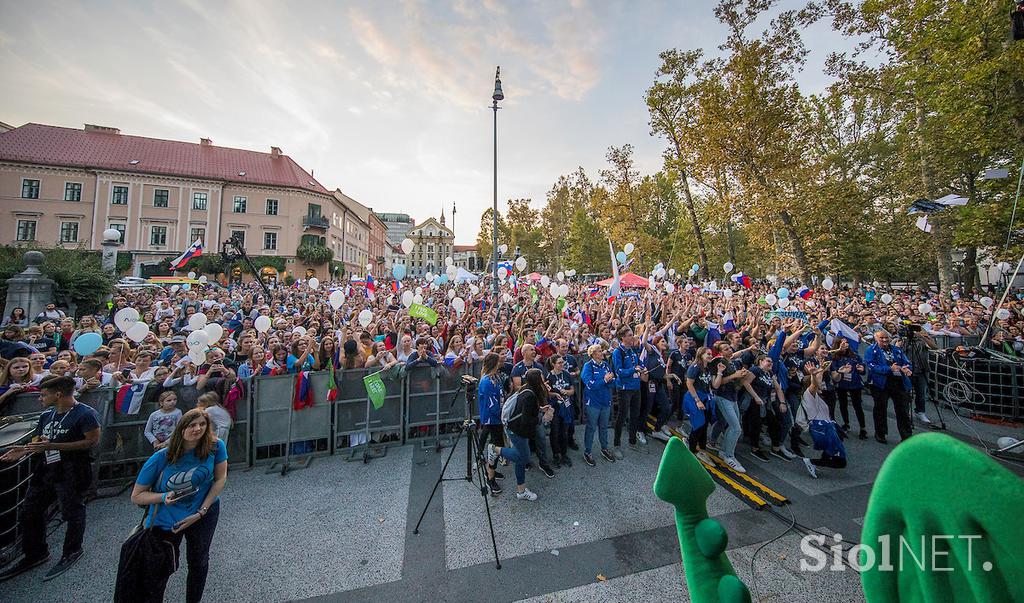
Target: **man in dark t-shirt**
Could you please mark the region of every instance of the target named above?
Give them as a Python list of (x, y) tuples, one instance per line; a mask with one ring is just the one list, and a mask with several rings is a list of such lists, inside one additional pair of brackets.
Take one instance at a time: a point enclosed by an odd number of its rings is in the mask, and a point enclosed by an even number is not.
[(89, 406), (77, 402), (73, 396), (75, 381), (70, 377), (51, 376), (40, 383), (41, 401), (47, 408), (40, 417), (32, 443), (11, 448), (0, 459), (4, 462), (15, 462), (28, 455), (34, 455), (34, 472), (22, 507), (23, 557), (0, 575), (0, 581), (10, 579), (46, 562), (51, 558), (46, 540), (46, 510), (55, 499), (59, 502), (63, 519), (67, 525), (61, 559), (43, 576), (46, 581), (66, 572), (81, 556), (86, 522), (86, 510), (83, 497), (92, 480), (90, 450), (99, 442), (100, 430), (98, 413)]

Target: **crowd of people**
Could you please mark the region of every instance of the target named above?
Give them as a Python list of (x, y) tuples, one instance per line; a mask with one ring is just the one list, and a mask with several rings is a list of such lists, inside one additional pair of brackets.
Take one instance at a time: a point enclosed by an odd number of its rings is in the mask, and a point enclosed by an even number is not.
[[(799, 461), (812, 476), (820, 468), (841, 469), (847, 462), (843, 440), (851, 436), (889, 443), (887, 413), (892, 403), (900, 440), (910, 437), (916, 422), (928, 423), (927, 350), (936, 346), (935, 334), (955, 339), (981, 335), (993, 323), (986, 345), (1010, 356), (1024, 355), (1021, 295), (1011, 295), (1000, 308), (979, 292), (937, 293), (847, 286), (780, 291), (784, 283), (732, 281), (724, 285), (662, 281), (642, 289), (625, 289), (609, 300), (606, 289), (570, 279), (550, 290), (522, 276), (514, 285), (504, 278), (496, 297), (487, 278), (475, 283), (406, 280), (367, 289), (365, 284), (304, 282), (272, 287), (269, 299), (258, 284), (120, 289), (105, 312), (74, 318), (51, 306), (30, 321), (20, 308), (5, 319), (0, 342), (0, 415), (12, 395), (39, 390), (48, 409), (40, 418), (35, 443), (10, 449), (0, 460), (12, 462), (35, 452), (43, 460), (33, 482), (33, 496), (57, 498), (69, 527), (61, 560), (45, 577), (60, 575), (79, 557), (85, 522), (82, 479), (75, 473), (99, 438), (99, 419), (74, 396), (96, 388), (143, 385), (155, 392), (157, 404), (143, 431), (154, 452), (137, 478), (131, 501), (148, 508), (144, 528), (176, 549), (184, 538), (189, 568), (188, 601), (201, 599), (209, 550), (219, 511), (217, 498), (227, 479), (227, 447), (237, 399), (253, 377), (309, 371), (420, 365), (479, 368), (480, 441), (492, 495), (501, 494), (502, 466), (514, 465), (517, 499), (532, 501), (538, 498), (526, 485), (527, 472), (535, 466), (547, 477), (581, 459), (588, 466), (619, 461), (632, 448), (685, 430), (691, 451), (708, 464), (720, 461), (738, 472), (746, 471), (739, 456), (763, 462)], [(36, 519), (25, 533), (24, 558), (0, 576), (7, 579), (47, 561), (45, 538)], [(128, 565), (124, 586), (162, 594), (169, 575), (133, 576)], [(118, 328), (119, 311), (134, 307), (145, 330)], [(182, 388), (195, 390), (198, 406), (184, 412), (176, 406)], [(409, 316), (412, 303), (431, 308), (437, 321)], [(862, 408), (865, 388), (875, 400), (870, 425)], [(196, 347), (193, 333), (214, 333)], [(84, 336), (97, 347), (78, 345)]]

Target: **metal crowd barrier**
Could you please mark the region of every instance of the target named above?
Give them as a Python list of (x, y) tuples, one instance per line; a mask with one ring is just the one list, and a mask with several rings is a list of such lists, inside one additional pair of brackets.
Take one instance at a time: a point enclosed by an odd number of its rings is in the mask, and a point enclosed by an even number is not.
[(1024, 362), (997, 354), (991, 357), (961, 358), (951, 359), (945, 350), (931, 350), (929, 354), (929, 386), (931, 398), (947, 405), (953, 404), (964, 407), (975, 413), (1017, 422), (1024, 420)]

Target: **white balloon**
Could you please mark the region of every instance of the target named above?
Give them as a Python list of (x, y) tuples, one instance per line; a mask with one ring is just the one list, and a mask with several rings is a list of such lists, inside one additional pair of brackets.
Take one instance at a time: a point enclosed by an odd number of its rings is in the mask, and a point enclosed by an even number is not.
[(695, 275), (697, 271), (691, 268), (688, 272), (689, 276), (691, 276), (691, 277)]
[(191, 316), (188, 322), (190, 329), (194, 331), (203, 329), (208, 321), (206, 315), (203, 313), (199, 313), (197, 312)]
[(470, 291), (472, 295), (476, 295), (479, 293), (479, 289), (480, 288), (475, 285), (471, 284), (470, 287)]
[(307, 331), (305, 327), (301, 326), (295, 326), (292, 332), (297, 335), (301, 337), (306, 335)]
[(507, 303), (511, 301), (512, 297), (509, 293), (504, 293), (503, 295), (503, 299), (505, 303)]
[(417, 295), (421, 295), (423, 291), (422, 287), (416, 287), (414, 291), (414, 294)]
[(317, 290), (320, 285), (320, 281), (315, 277), (313, 277), (308, 280), (308, 285), (311, 290)]
[(980, 304), (986, 308), (990, 308), (993, 305), (994, 301), (992, 298), (986, 296), (984, 297), (983, 297), (979, 300)]
[(499, 246), (499, 253), (501, 254), (505, 254), (508, 250), (508, 246), (507, 244), (503, 244)]
[(549, 291), (549, 292), (552, 297), (558, 297), (560, 289), (559, 285), (556, 283), (551, 283), (547, 286)]
[(560, 287), (559, 296), (562, 297), (566, 297), (569, 293), (569, 288), (568, 284), (561, 284)]
[(571, 277), (575, 276), (576, 274), (576, 270), (574, 269), (572, 269), (567, 272), (566, 271), (566, 276)]
[(782, 298), (784, 299), (779, 299), (777, 302), (778, 307), (783, 309), (787, 308), (790, 304), (790, 300), (787, 298)]
[(460, 314), (465, 311), (466, 305), (464, 300), (460, 297), (456, 297), (452, 299), (451, 304), (453, 308), (456, 312)]
[(258, 316), (254, 322), (254, 326), (259, 333), (265, 333), (269, 331), (271, 327), (271, 321), (270, 317), (266, 316)]
[(129, 328), (125, 334), (130, 339), (135, 342), (140, 343), (143, 341), (150, 332), (147, 324), (143, 322), (137, 322)]
[(1010, 316), (1010, 311), (1005, 308), (1001, 308), (995, 312), (995, 317), (1000, 320), (1007, 320)]
[(220, 340), (224, 332), (223, 328), (220, 324), (214, 323), (208, 323), (203, 329), (209, 337), (209, 341), (216, 342)]
[(778, 299), (775, 294), (770, 293), (765, 296), (765, 300), (768, 305), (770, 306), (774, 306), (778, 301)]
[(497, 271), (497, 275), (500, 280), (504, 280), (508, 275), (508, 271), (506, 267), (502, 266), (503, 267), (499, 267)]
[(447, 293), (449, 300), (453, 300), (456, 296), (456, 293), (454, 289), (449, 289)]
[(734, 265), (730, 262), (726, 262), (723, 266), (724, 271), (727, 275), (733, 271)]
[(198, 278), (199, 283), (202, 284), (206, 284), (208, 281), (208, 277), (205, 275), (203, 275)]
[(458, 268), (453, 265), (449, 265), (446, 270), (446, 273), (449, 278), (454, 280), (458, 273)]
[(675, 269), (669, 269), (668, 272), (669, 276), (674, 276), (675, 274)]
[(180, 286), (176, 284), (171, 286), (170, 291), (173, 295), (174, 294), (179, 290)]
[(434, 278), (434, 274), (431, 272), (427, 272), (425, 275), (425, 280), (428, 281), (432, 281)]
[(373, 312), (368, 309), (364, 309), (359, 313), (358, 317), (358, 321), (360, 325), (364, 328), (368, 326), (372, 322), (373, 318)]
[(435, 290), (439, 289), (439, 286), (437, 282), (434, 282), (430, 284), (430, 288), (432, 291)]
[(893, 296), (887, 293), (886, 293), (881, 296), (881, 301), (885, 304), (890, 304), (893, 300)]
[(201, 348), (205, 349), (210, 339), (208, 334), (203, 330), (196, 330), (189, 334), (186, 340), (187, 347), (190, 349), (197, 348)]
[(135, 308), (127, 307), (120, 310), (115, 314), (114, 321), (115, 326), (121, 331), (126, 333), (139, 321), (140, 315), (138, 311)]
[(194, 348), (188, 350), (188, 356), (194, 364), (199, 365), (204, 363), (206, 359), (206, 348)]
[(413, 298), (413, 303), (420, 304), (422, 304), (423, 300), (423, 298), (422, 294), (415, 294)]
[(190, 279), (194, 279), (196, 278), (196, 274), (194, 271), (190, 271), (187, 275), (188, 278)]
[(451, 266), (455, 263), (452, 257), (446, 257), (445, 260), (445, 265), (447, 266)]
[(401, 248), (406, 255), (412, 252), (415, 246), (415, 244), (411, 239), (407, 238), (401, 242)]
[(834, 287), (834, 283), (831, 278), (827, 277), (821, 281), (822, 287), (826, 290), (832, 290)]
[(732, 289), (725, 289), (723, 295), (726, 298), (731, 298), (734, 294), (734, 293)]
[(925, 302), (918, 305), (918, 311), (922, 314), (927, 314), (931, 312), (933, 308), (929, 303)]
[(815, 304), (814, 300), (807, 300), (805, 303), (808, 308), (814, 308), (816, 304)]
[(712, 280), (710, 283), (708, 288), (712, 290), (718, 290), (718, 284), (716, 280)]
[(414, 292), (407, 290), (403, 292), (401, 300), (403, 305), (407, 308), (411, 307), (414, 302)]
[(627, 243), (624, 248), (625, 254), (629, 255), (634, 251), (635, 247), (633, 243)]
[(550, 279), (547, 275), (543, 275), (540, 280), (540, 282), (541, 286), (547, 288), (551, 284), (551, 280)]
[(336, 310), (340, 308), (344, 304), (345, 300), (345, 295), (343, 291), (339, 290), (334, 290), (336, 291), (331, 292), (328, 298), (330, 305)]
[(525, 257), (521, 256), (515, 260), (515, 268), (521, 272), (525, 270), (527, 266), (527, 261)]
[(665, 281), (664, 283), (664, 287), (667, 293), (671, 294), (675, 292), (675, 287), (673, 283), (669, 281)]
[(563, 281), (565, 277), (565, 273), (561, 271), (559, 271), (556, 275), (557, 280), (561, 282)]

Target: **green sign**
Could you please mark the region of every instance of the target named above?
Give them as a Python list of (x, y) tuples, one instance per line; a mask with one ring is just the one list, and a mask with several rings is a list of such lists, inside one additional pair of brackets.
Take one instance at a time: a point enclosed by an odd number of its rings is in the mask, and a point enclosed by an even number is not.
[(409, 317), (422, 319), (431, 324), (432, 325), (436, 324), (438, 317), (437, 313), (430, 308), (424, 305), (413, 303), (409, 309)]
[(383, 406), (386, 393), (386, 387), (380, 376), (380, 371), (364, 376), (363, 382), (368, 395), (375, 409), (379, 409)]

